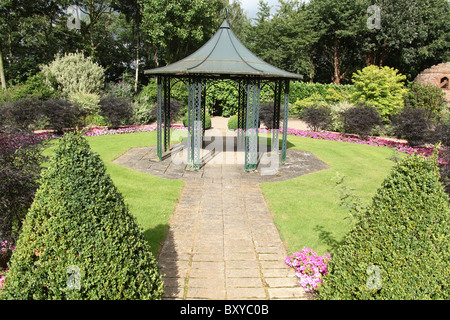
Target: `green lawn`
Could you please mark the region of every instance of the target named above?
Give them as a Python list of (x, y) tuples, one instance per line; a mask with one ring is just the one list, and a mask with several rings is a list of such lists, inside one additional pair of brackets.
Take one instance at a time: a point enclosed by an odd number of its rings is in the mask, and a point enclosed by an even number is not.
[(335, 182), (338, 175), (345, 176), (344, 185), (355, 189), (353, 193), (367, 204), (380, 186), (394, 164), (392, 160), (393, 152), (391, 148), (386, 148), (349, 143), (288, 136), (291, 148), (310, 152), (330, 166), (329, 169), (281, 182), (261, 184), (261, 188), (272, 213), (281, 237), (290, 253), (301, 250), (304, 246), (311, 248), (319, 254), (330, 252), (333, 248), (351, 228), (352, 220), (348, 211), (339, 205), (338, 187)]
[[(344, 185), (355, 188), (355, 194), (367, 204), (394, 164), (390, 159), (393, 154), (392, 149), (348, 143), (287, 136), (290, 148), (311, 152), (331, 167), (329, 169), (282, 182), (264, 183), (261, 188), (280, 232), (281, 237), (290, 253), (301, 249), (305, 246), (311, 248), (320, 254), (328, 253), (333, 247), (351, 228), (351, 220), (347, 211), (338, 204), (338, 189), (335, 185), (337, 175), (345, 175)], [(114, 159), (133, 147), (151, 146), (156, 144), (156, 132), (126, 134), (91, 137), (87, 138), (93, 150), (98, 153), (105, 163), (107, 170), (115, 184), (124, 196), (132, 214), (136, 216), (136, 218), (156, 255), (166, 234), (168, 223), (185, 182), (177, 180), (168, 180), (135, 171), (112, 163)], [(45, 152), (50, 155), (51, 147)]]
[[(131, 213), (136, 217), (138, 223), (141, 227), (146, 239), (150, 242), (153, 254), (157, 255), (161, 244), (165, 237), (168, 227), (168, 222), (173, 212), (184, 184), (184, 181), (163, 179), (129, 169), (112, 163), (113, 160), (131, 148), (136, 147), (150, 146), (156, 144), (156, 132), (148, 132), (146, 133), (138, 133), (89, 137), (87, 139), (93, 151), (97, 152), (106, 165), (107, 171), (110, 175), (114, 183), (123, 195)], [(51, 147), (44, 152), (48, 155), (51, 154)]]

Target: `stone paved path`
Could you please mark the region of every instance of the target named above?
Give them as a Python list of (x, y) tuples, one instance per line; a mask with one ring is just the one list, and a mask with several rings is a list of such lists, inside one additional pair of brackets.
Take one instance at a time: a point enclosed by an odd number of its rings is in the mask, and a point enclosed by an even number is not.
[(163, 246), (159, 259), (162, 270), (165, 274), (166, 298), (193, 299), (257, 299), (286, 298), (306, 298), (304, 291), (298, 284), (294, 274), (285, 264), (286, 253), (258, 185), (245, 180), (235, 181), (222, 181), (195, 180), (187, 182), (178, 206), (170, 224), (169, 236)]
[[(296, 279), (294, 271), (284, 263), (287, 254), (264, 198), (258, 184), (264, 181), (279, 181), (326, 168), (328, 167), (310, 154), (289, 150), (287, 157), (287, 165), (280, 167), (279, 172), (273, 175), (263, 175), (259, 173), (244, 173), (243, 164), (215, 163), (205, 164), (199, 172), (186, 171), (184, 164), (175, 164), (169, 157), (160, 162), (156, 160), (156, 151), (154, 147), (132, 149), (117, 159), (116, 163), (147, 173), (171, 179), (184, 179), (186, 183), (171, 221), (169, 231), (158, 258), (165, 285), (165, 299), (307, 299), (307, 295)], [(238, 153), (234, 152), (234, 157), (239, 157)]]

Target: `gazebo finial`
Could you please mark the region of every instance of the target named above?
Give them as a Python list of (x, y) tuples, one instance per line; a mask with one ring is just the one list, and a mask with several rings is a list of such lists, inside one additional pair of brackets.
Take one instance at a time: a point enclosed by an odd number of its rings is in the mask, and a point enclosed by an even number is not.
[(228, 19), (228, 11), (227, 7), (224, 7), (223, 12), (223, 18), (224, 20)]

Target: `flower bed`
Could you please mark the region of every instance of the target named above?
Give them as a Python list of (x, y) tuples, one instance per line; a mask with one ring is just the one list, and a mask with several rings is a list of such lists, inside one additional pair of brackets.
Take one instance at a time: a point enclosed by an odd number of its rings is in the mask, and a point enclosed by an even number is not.
[(369, 137), (362, 139), (357, 136), (353, 135), (344, 135), (340, 133), (330, 132), (320, 132), (305, 130), (300, 130), (288, 128), (287, 134), (290, 135), (316, 139), (317, 139), (346, 142), (367, 145), (382, 147), (389, 147), (394, 149), (400, 152), (408, 154), (412, 154), (416, 152), (421, 155), (428, 157), (433, 153), (433, 148), (416, 148), (412, 147), (407, 143), (389, 140), (381, 138), (375, 137)]
[[(412, 147), (407, 143), (390, 140), (377, 137), (369, 137), (362, 139), (355, 135), (344, 135), (340, 133), (324, 131), (325, 132), (319, 132), (308, 130), (300, 130), (291, 128), (287, 128), (287, 134), (289, 135), (315, 139), (346, 142), (367, 145), (392, 148), (397, 151), (402, 153), (411, 154), (417, 152), (417, 154), (427, 157), (431, 156), (434, 148)], [(135, 126), (129, 126), (116, 129), (110, 129), (106, 127), (92, 127), (84, 130), (83, 136), (87, 137), (92, 136), (113, 135), (131, 133), (156, 131), (157, 127), (154, 125), (137, 125)], [(181, 125), (173, 125), (170, 127), (174, 130), (187, 130), (187, 128)], [(40, 135), (49, 139), (56, 138), (57, 135), (41, 133)], [(259, 132), (264, 133), (270, 133), (271, 129), (259, 129)], [(280, 128), (280, 133), (282, 133), (284, 129)], [(439, 159), (440, 163), (442, 164), (443, 160)]]

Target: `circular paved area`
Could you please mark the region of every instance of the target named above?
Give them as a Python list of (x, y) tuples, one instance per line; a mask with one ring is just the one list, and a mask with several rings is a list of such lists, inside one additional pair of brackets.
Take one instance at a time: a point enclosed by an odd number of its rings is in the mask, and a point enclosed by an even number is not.
[[(325, 164), (310, 154), (301, 151), (287, 150), (286, 165), (279, 165), (279, 157), (270, 157), (270, 152), (260, 152), (258, 170), (254, 173), (244, 173), (243, 152), (237, 151), (235, 147), (226, 149), (210, 148), (206, 142), (202, 154), (203, 164), (200, 171), (188, 171), (184, 162), (183, 144), (175, 145), (162, 161), (157, 160), (155, 147), (131, 149), (113, 162), (133, 169), (168, 179), (184, 179), (186, 183), (171, 221), (167, 237), (163, 245), (158, 259), (165, 285), (165, 299), (308, 299), (304, 289), (299, 285), (293, 269), (289, 268), (284, 261), (287, 254), (271, 215), (259, 187), (260, 182), (280, 181), (327, 168)], [(210, 142), (216, 139), (225, 145), (234, 137), (216, 135)]]

